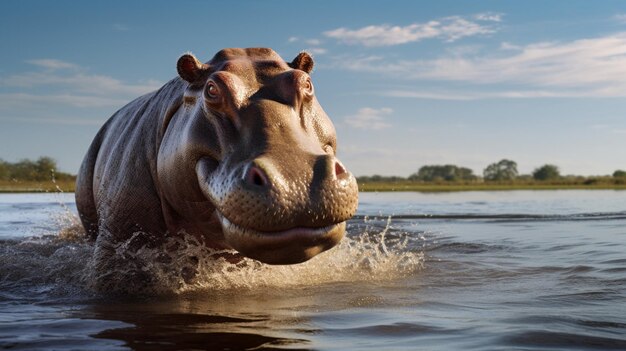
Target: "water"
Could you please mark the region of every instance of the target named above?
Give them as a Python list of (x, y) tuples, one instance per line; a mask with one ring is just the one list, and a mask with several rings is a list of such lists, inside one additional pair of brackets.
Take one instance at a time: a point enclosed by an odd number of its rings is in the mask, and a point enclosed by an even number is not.
[[(347, 238), (341, 245), (299, 266), (267, 266), (248, 261), (236, 266), (213, 258), (201, 263), (202, 278), (190, 284), (181, 279), (177, 261), (190, 254), (209, 256), (213, 253), (191, 242), (184, 242), (181, 255), (171, 261), (175, 268), (156, 264), (151, 268), (163, 284), (160, 290), (131, 297), (93, 292), (89, 264), (92, 246), (81, 240), (72, 194), (0, 194), (0, 348), (16, 350), (220, 350), (224, 349), (407, 350), (423, 349), (434, 350), (551, 350), (626, 349), (626, 191), (513, 191), (430, 194), (412, 193), (361, 193), (359, 213), (349, 224)], [(144, 252), (142, 259), (150, 259), (151, 252)]]

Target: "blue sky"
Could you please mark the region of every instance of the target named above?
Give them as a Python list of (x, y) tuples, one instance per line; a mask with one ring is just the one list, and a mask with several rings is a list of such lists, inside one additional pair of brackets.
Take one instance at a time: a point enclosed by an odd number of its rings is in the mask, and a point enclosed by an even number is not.
[(80, 1), (0, 1), (0, 158), (10, 161), (47, 155), (56, 159), (63, 171), (76, 172), (95, 133), (111, 114), (135, 97), (155, 89), (176, 75), (176, 59), (189, 50), (205, 62), (223, 47), (272, 47), (288, 62), (304, 48), (313, 54), (317, 62), (313, 77), (318, 99), (337, 127), (340, 158), (355, 175), (379, 174), (408, 176), (423, 165), (451, 163), (471, 168), (478, 174), (489, 164), (504, 158), (515, 160), (522, 174), (546, 163), (558, 164), (563, 174), (600, 175), (626, 168), (626, 1), (333, 1), (300, 2), (288, 1)]

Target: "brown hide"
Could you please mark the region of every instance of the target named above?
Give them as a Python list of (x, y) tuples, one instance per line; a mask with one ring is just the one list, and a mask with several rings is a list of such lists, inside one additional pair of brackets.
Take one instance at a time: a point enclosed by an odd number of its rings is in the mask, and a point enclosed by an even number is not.
[(217, 248), (232, 248), (244, 255), (267, 263), (282, 264), (302, 262), (335, 245), (345, 233), (345, 223), (356, 211), (358, 196), (356, 180), (336, 158), (336, 138), (334, 126), (317, 101), (309, 75), (314, 65), (309, 54), (301, 53), (288, 64), (270, 49), (223, 49), (205, 65), (189, 54), (183, 55), (176, 64), (180, 78), (173, 79), (157, 91), (138, 98), (115, 113), (97, 134), (82, 164), (77, 182), (76, 200), (81, 219), (89, 235), (96, 240), (96, 259), (105, 259), (107, 249), (140, 233), (141, 245), (158, 246), (167, 235), (191, 234), (206, 245)]

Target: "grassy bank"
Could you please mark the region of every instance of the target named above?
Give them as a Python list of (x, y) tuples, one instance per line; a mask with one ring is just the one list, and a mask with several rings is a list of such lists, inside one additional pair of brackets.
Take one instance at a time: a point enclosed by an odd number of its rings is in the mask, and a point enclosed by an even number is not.
[(585, 189), (596, 190), (605, 189), (626, 190), (626, 182), (557, 182), (515, 182), (501, 183), (493, 182), (471, 183), (464, 183), (444, 182), (438, 183), (403, 181), (397, 182), (359, 182), (359, 190), (367, 192), (380, 191), (406, 191), (429, 192), (475, 191), (495, 191), (518, 190), (566, 190)]
[(57, 192), (61, 191), (66, 192), (73, 192), (75, 189), (75, 180), (70, 179), (68, 180), (59, 180), (54, 182), (50, 180), (48, 181), (38, 181), (0, 180), (0, 193), (17, 192)]
[[(430, 183), (424, 182), (402, 181), (396, 182), (359, 182), (359, 190), (367, 192), (378, 191), (406, 191), (429, 192), (475, 191), (494, 191), (517, 190), (544, 190), (605, 189), (626, 190), (626, 182), (568, 182), (564, 181), (558, 182), (520, 182), (498, 183), (492, 182), (474, 183), (434, 182)], [(0, 193), (17, 192), (73, 192), (75, 189), (75, 180), (60, 180), (55, 182), (49, 181), (0, 181)]]

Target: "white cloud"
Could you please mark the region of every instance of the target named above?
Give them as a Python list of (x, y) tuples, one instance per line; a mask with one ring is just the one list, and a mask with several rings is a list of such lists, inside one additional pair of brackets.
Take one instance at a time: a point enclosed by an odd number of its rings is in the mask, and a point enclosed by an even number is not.
[(47, 72), (28, 72), (21, 74), (13, 75), (0, 80), (0, 86), (4, 86), (26, 88), (32, 88), (44, 86), (50, 86), (56, 89), (62, 89), (74, 91), (82, 93), (89, 93), (97, 95), (122, 95), (127, 96), (140, 95), (156, 89), (162, 84), (157, 81), (151, 80), (135, 84), (126, 83), (109, 76), (76, 72), (68, 74), (59, 74)]
[[(359, 29), (353, 30), (342, 27), (324, 32), (325, 36), (336, 39), (347, 44), (358, 44), (370, 47), (399, 45), (431, 38), (438, 38), (450, 42), (455, 41), (464, 37), (493, 33), (496, 29), (459, 16), (452, 16), (443, 18), (439, 20), (435, 20), (424, 23), (415, 23), (405, 26), (394, 26), (386, 24), (380, 25), (371, 25)], [(496, 17), (494, 17), (488, 21), (494, 21)], [(485, 21), (483, 14), (483, 19), (476, 19), (478, 20)]]
[(495, 29), (465, 19), (458, 16), (455, 16), (444, 19), (444, 23), (441, 27), (441, 37), (445, 38), (446, 41), (451, 42), (455, 41), (464, 37), (474, 36), (482, 34), (487, 34), (494, 33)]
[(37, 102), (57, 103), (75, 107), (87, 107), (120, 106), (131, 99), (159, 88), (162, 84), (154, 79), (136, 83), (127, 83), (109, 76), (89, 73), (83, 68), (75, 64), (53, 59), (38, 59), (26, 61), (43, 69), (4, 77), (0, 77), (0, 87), (12, 89), (14, 91), (0, 95), (0, 99), (4, 106), (9, 105), (22, 104), (26, 105)]
[(358, 110), (357, 114), (349, 116), (345, 118), (345, 122), (349, 125), (355, 128), (373, 130), (378, 130), (390, 127), (391, 125), (385, 121), (384, 116), (389, 115), (394, 111), (390, 108), (386, 108), (386, 107), (378, 109), (365, 107)]
[(287, 41), (291, 43), (301, 42), (311, 46), (319, 46), (322, 44), (322, 40), (316, 38), (306, 39), (294, 36), (290, 36)]
[(486, 12), (484, 13), (480, 13), (473, 16), (475, 20), (484, 21), (501, 22), (502, 20), (503, 14), (499, 13), (490, 12)]
[(53, 117), (39, 118), (27, 117), (29, 118), (7, 117), (0, 117), (0, 121), (21, 122), (21, 123), (48, 124), (73, 125), (101, 126), (104, 121), (100, 120), (89, 119), (79, 118), (59, 118)]
[(5, 94), (0, 94), (0, 104), (2, 107), (17, 106), (37, 106), (42, 104), (49, 105), (54, 104), (65, 105), (75, 107), (95, 107), (122, 106), (129, 102), (128, 99), (72, 94), (50, 94), (46, 95), (42, 94), (16, 93), (9, 93)]
[(386, 96), (404, 98), (424, 99), (433, 100), (454, 100), (461, 101), (474, 100), (478, 98), (475, 95), (452, 92), (436, 92), (428, 91), (406, 90), (391, 90), (382, 93), (382, 95)]
[(324, 32), (326, 36), (337, 39), (348, 44), (361, 44), (367, 46), (386, 46), (402, 44), (410, 42), (417, 41), (427, 38), (432, 38), (438, 36), (438, 31), (434, 28), (440, 24), (437, 22), (431, 22), (424, 24), (414, 24), (404, 27), (384, 25), (373, 26), (369, 26), (356, 30), (351, 30), (344, 27)]
[(288, 43), (303, 43), (309, 46), (304, 50), (311, 54), (318, 55), (322, 55), (327, 53), (328, 51), (327, 49), (321, 46), (323, 42), (319, 39), (314, 38), (312, 39), (304, 39), (294, 36), (288, 38)]
[(304, 51), (310, 52), (308, 53), (315, 55), (320, 55), (325, 54), (327, 53), (327, 49), (320, 47), (313, 47), (312, 48), (308, 48)]
[(26, 62), (37, 66), (51, 70), (68, 69), (76, 69), (79, 67), (72, 63), (67, 62), (55, 59), (34, 59), (32, 60), (27, 60)]
[(474, 85), (478, 84), (486, 86), (500, 84), (509, 84), (524, 85), (523, 89), (506, 93), (497, 91), (493, 96), (510, 97), (563, 96), (579, 97), (588, 96), (602, 97), (626, 96), (626, 31), (602, 37), (576, 40), (568, 42), (543, 42), (520, 46), (508, 44), (500, 50), (482, 55), (465, 55), (457, 53), (431, 60), (400, 60), (388, 61), (379, 56), (372, 56), (352, 59), (348, 62), (343, 58), (336, 61), (336, 65), (348, 70), (383, 73), (387, 75), (395, 75), (404, 79), (456, 81), (461, 81)]
[(390, 90), (382, 93), (382, 95), (392, 97), (437, 100), (466, 101), (472, 100), (506, 98), (511, 99), (536, 98), (557, 98), (586, 97), (588, 93), (582, 92), (563, 91), (565, 92), (538, 90), (516, 90), (468, 92), (464, 91), (438, 91), (408, 90)]
[(500, 49), (503, 50), (521, 50), (524, 48), (520, 46), (512, 44), (508, 42), (502, 42), (500, 46)]

